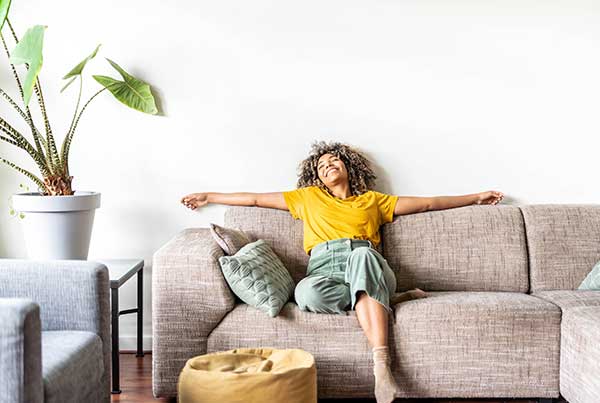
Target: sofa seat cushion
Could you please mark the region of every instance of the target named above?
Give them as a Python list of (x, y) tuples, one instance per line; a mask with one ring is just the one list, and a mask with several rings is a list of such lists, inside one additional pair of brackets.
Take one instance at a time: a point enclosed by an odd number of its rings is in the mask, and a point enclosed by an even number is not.
[(524, 293), (502, 292), (441, 292), (428, 292), (429, 297), (396, 304), (396, 319), (390, 339), (390, 345), (395, 345), (392, 350), (395, 376), (402, 389), (402, 397), (444, 398), (449, 397), (474, 398), (511, 397), (559, 397), (559, 355), (561, 311), (556, 305)]
[(307, 351), (315, 357), (317, 369), (318, 394), (320, 398), (351, 397), (372, 397), (374, 385), (371, 351), (366, 337), (359, 324), (354, 311), (348, 311), (347, 315), (341, 314), (323, 314), (301, 311), (295, 303), (288, 302), (282, 309), (277, 317), (271, 319), (258, 309), (245, 304), (238, 304), (209, 335), (207, 349), (209, 353), (240, 348), (252, 348), (265, 347), (281, 349), (298, 348)]
[(563, 311), (569, 308), (572, 308), (584, 306), (600, 306), (600, 291), (588, 290), (553, 290), (549, 291), (540, 291), (532, 293), (531, 295), (545, 300), (551, 302), (560, 307)]
[(580, 306), (570, 308), (563, 312), (561, 341), (560, 392), (570, 403), (585, 403), (600, 402), (600, 348), (600, 306)]
[(80, 402), (89, 401), (89, 397), (96, 395), (97, 389), (101, 387), (101, 380), (104, 370), (102, 347), (102, 342), (99, 336), (92, 332), (80, 331), (42, 331), (42, 373), (44, 388), (45, 402)]

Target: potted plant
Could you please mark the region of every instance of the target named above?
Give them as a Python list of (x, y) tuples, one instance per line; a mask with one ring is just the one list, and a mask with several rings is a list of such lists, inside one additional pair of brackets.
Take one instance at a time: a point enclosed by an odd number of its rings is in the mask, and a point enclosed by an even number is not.
[[(0, 142), (21, 149), (32, 158), (41, 175), (36, 175), (4, 157), (0, 149), (0, 162), (24, 175), (37, 186), (39, 191), (15, 194), (12, 198), (14, 210), (24, 213), (23, 223), (26, 242), (29, 257), (39, 259), (87, 259), (95, 209), (100, 206), (100, 192), (72, 191), (73, 178), (69, 165), (70, 147), (81, 116), (88, 106), (98, 95), (107, 90), (119, 101), (131, 108), (150, 114), (158, 113), (153, 95), (148, 84), (130, 75), (115, 62), (107, 58), (110, 64), (121, 76), (122, 80), (94, 74), (93, 79), (102, 87), (81, 106), (83, 71), (87, 63), (97, 55), (100, 45), (88, 56), (62, 77), (67, 81), (61, 92), (79, 79), (79, 93), (74, 113), (59, 149), (48, 118), (39, 76), (43, 61), (42, 52), (45, 26), (37, 25), (29, 28), (19, 40), (8, 18), (10, 0), (0, 0), (0, 38), (19, 92), (19, 97), (15, 99), (0, 87), (0, 98), (9, 104), (26, 123), (31, 133), (26, 136), (17, 130), (4, 118), (0, 115)], [(43, 129), (39, 130), (34, 121), (29, 105), (34, 93), (43, 119)], [(15, 45), (13, 51), (9, 50), (9, 38)]]

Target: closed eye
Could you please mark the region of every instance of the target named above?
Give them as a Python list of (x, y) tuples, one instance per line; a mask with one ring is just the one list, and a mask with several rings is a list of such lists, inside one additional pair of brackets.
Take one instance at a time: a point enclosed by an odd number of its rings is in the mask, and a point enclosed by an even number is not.
[[(333, 157), (329, 160), (331, 161), (335, 161), (339, 159), (340, 158), (334, 157)], [(318, 169), (321, 169), (324, 165), (324, 163), (320, 163), (318, 166)]]

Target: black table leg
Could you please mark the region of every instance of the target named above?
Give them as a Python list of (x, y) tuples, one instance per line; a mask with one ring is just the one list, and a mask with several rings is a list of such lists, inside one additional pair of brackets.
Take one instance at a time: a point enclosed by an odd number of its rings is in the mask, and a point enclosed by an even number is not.
[(119, 357), (119, 303), (118, 288), (111, 288), (111, 317), (112, 325), (111, 323), (112, 343), (112, 394), (121, 394), (119, 376), (120, 376)]
[(137, 272), (137, 350), (136, 357), (144, 357), (143, 346), (143, 267)]

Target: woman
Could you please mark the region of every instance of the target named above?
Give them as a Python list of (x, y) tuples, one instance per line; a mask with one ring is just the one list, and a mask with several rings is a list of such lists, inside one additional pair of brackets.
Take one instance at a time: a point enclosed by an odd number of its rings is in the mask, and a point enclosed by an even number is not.
[(375, 176), (367, 159), (358, 151), (347, 145), (336, 142), (328, 144), (322, 141), (314, 143), (310, 155), (299, 165), (299, 177), (296, 190), (270, 193), (195, 193), (184, 197), (181, 201), (187, 208), (194, 209), (210, 203), (274, 208), (289, 211), (293, 218), (304, 220), (304, 249), (310, 256), (307, 269), (307, 276), (298, 283), (295, 290), (295, 299), (300, 309), (320, 313), (344, 313), (349, 309), (354, 309), (359, 323), (366, 335), (373, 352), (376, 401), (390, 403), (399, 389), (391, 373), (388, 349), (388, 314), (393, 314), (390, 305), (408, 299), (426, 297), (425, 293), (417, 288), (395, 296), (396, 282), (394, 273), (383, 256), (375, 248), (380, 245), (379, 226), (392, 221), (394, 216), (459, 207), (474, 204), (496, 204), (504, 198), (502, 192), (490, 191), (459, 196), (421, 197), (401, 197), (373, 191)]

